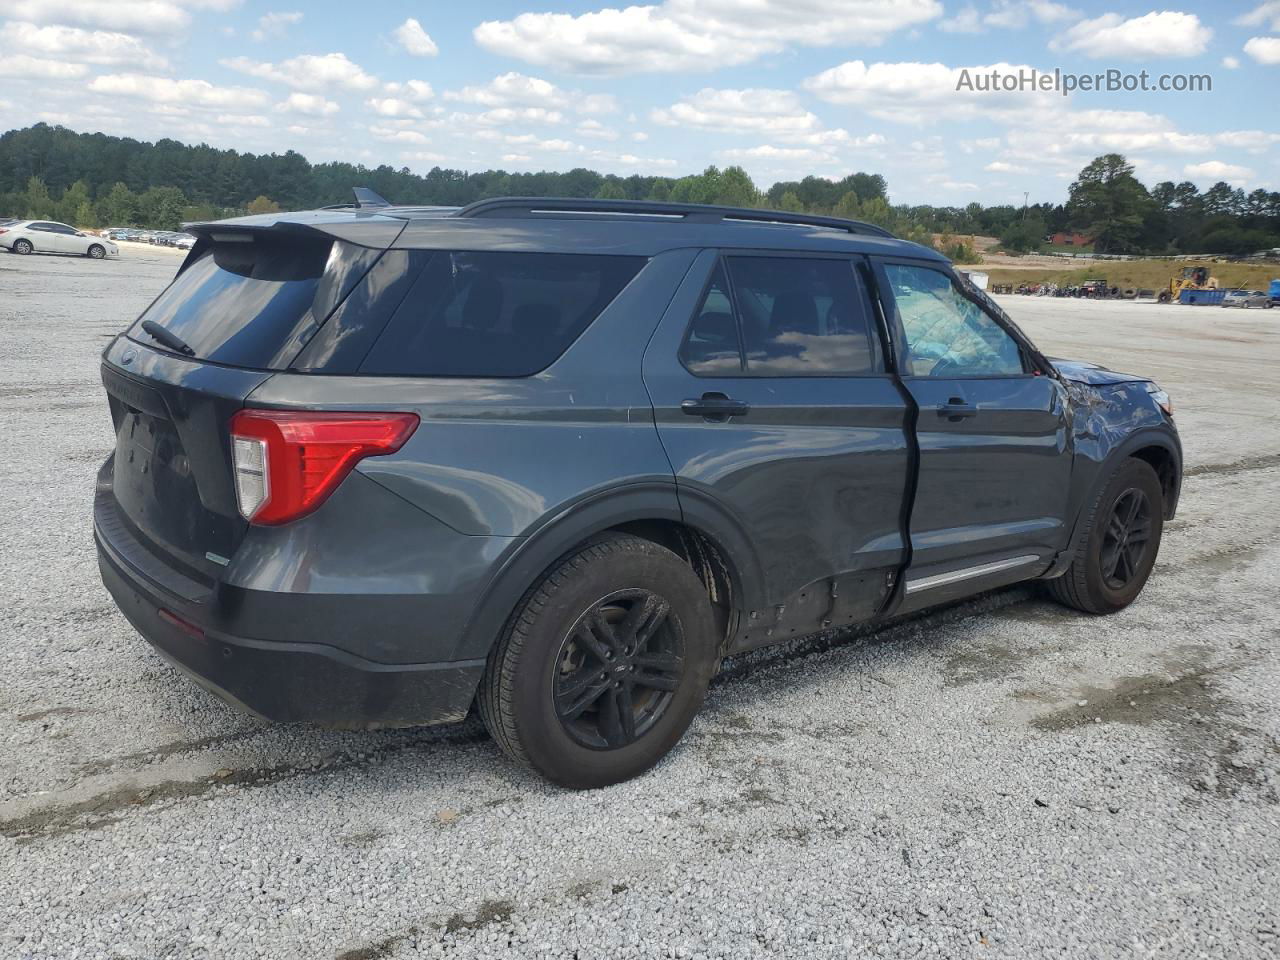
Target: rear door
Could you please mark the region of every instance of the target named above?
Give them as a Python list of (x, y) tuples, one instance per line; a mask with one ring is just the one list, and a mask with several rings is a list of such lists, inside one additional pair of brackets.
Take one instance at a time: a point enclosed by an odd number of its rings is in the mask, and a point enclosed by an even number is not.
[[(236, 507), (227, 424), (252, 391), (289, 363), (381, 253), (319, 236), (275, 238), (227, 232), (217, 244), (207, 242), (124, 336), (115, 340), (103, 358), (102, 373), (116, 433), (115, 453), (98, 492), (97, 517), (196, 581), (212, 581), (236, 549), (247, 528)], [(153, 321), (191, 348), (189, 355), (153, 338), (141, 324)]]
[(51, 234), (58, 252), (66, 254), (86, 254), (89, 244), (89, 240), (83, 237), (72, 227), (66, 224), (58, 223), (51, 223)]
[(644, 378), (654, 405), (658, 431), (674, 471), (685, 515), (719, 509), (746, 538), (762, 567), (768, 610), (755, 612), (766, 624), (787, 617), (799, 605), (818, 603), (818, 621), (803, 626), (819, 628), (823, 610), (840, 609), (836, 623), (865, 618), (879, 609), (905, 556), (901, 522), (910, 461), (905, 432), (906, 403), (884, 365), (882, 345), (858, 261), (847, 256), (703, 252), (679, 289), (644, 355)]
[(939, 264), (887, 259), (876, 262), (880, 288), (896, 339), (902, 380), (918, 406), (919, 473), (910, 521), (912, 560), (907, 576), (907, 592), (931, 601), (1039, 573), (1064, 545), (1072, 453), (1065, 387), (1041, 369), (1009, 330)]

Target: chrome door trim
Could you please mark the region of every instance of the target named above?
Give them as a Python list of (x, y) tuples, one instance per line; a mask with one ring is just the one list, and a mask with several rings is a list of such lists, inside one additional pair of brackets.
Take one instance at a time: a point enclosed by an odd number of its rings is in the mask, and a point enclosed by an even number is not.
[(1035, 563), (1040, 559), (1038, 555), (1022, 555), (971, 567), (961, 569), (914, 580), (908, 580), (905, 590), (908, 595), (1007, 570)]

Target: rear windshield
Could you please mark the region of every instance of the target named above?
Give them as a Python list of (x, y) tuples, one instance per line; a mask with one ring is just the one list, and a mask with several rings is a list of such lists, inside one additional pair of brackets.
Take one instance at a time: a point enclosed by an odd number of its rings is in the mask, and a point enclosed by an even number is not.
[(553, 363), (643, 267), (645, 258), (599, 255), (474, 252), (441, 252), (434, 254), (360, 366), (360, 374), (373, 375), (516, 377), (534, 374)]
[(141, 326), (143, 321), (153, 321), (188, 344), (197, 358), (230, 365), (275, 370), (287, 364), (306, 337), (324, 317), (313, 317), (313, 307), (334, 244), (330, 241), (292, 238), (286, 241), (259, 239), (248, 242), (218, 243), (183, 270), (142, 316), (130, 333), (131, 338), (153, 345), (157, 344)]

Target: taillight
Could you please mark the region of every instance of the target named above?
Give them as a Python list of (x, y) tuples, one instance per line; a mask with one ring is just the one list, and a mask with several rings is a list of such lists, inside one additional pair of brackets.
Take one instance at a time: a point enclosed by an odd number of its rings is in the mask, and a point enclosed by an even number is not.
[(245, 518), (255, 524), (276, 525), (293, 521), (318, 508), (362, 458), (393, 453), (405, 443), (419, 424), (418, 415), (407, 413), (346, 413), (303, 411), (241, 410), (232, 418), (230, 427), (236, 492), (239, 510)]
[(0, 228), (0, 234), (2, 234), (8, 232), (8, 228)]

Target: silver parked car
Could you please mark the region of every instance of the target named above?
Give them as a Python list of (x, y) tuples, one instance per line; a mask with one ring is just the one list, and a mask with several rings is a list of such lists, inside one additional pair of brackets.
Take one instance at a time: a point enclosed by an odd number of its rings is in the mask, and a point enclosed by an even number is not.
[(1226, 292), (1221, 305), (1225, 307), (1259, 307), (1268, 308), (1272, 306), (1271, 298), (1266, 292), (1259, 290), (1243, 290), (1237, 289)]
[(97, 259), (118, 255), (118, 246), (111, 240), (82, 232), (66, 224), (51, 221), (23, 220), (0, 227), (0, 246), (14, 253), (26, 255), (35, 252), (86, 256)]

